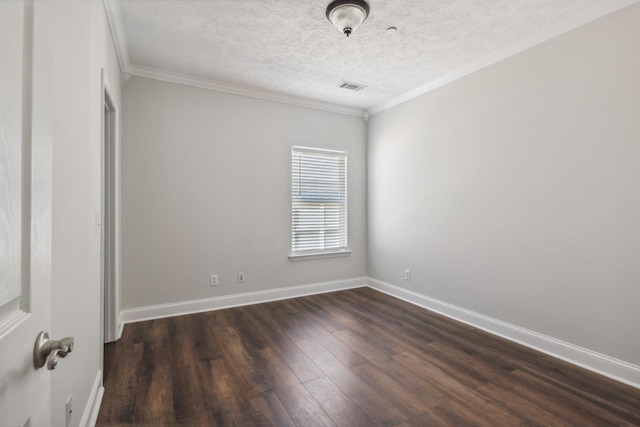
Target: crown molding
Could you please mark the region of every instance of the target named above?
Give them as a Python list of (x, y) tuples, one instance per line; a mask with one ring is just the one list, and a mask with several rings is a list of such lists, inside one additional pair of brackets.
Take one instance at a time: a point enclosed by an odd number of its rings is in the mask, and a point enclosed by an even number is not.
[(131, 64), (120, 7), (119, 0), (103, 0), (122, 74), (122, 82), (126, 81), (131, 75), (243, 96), (342, 114), (362, 117), (366, 122), (369, 117), (386, 110), (392, 108), (458, 79), (492, 65), (563, 34), (624, 8), (639, 2), (640, 0), (611, 0), (603, 1), (583, 11), (511, 44), (415, 89), (371, 107), (366, 110), (360, 108), (346, 106), (289, 95), (276, 92), (212, 80), (148, 67), (139, 66)]
[(631, 5), (639, 2), (640, 0), (608, 0), (599, 3), (577, 14), (563, 20), (554, 25), (550, 26), (479, 59), (415, 89), (371, 107), (367, 111), (371, 116), (406, 102), (412, 99), (465, 76), (499, 62), (549, 40)]
[(107, 18), (119, 63), (121, 72), (125, 74), (130, 74), (131, 66), (130, 58), (126, 39), (126, 35), (122, 19), (119, 0), (103, 0), (104, 5)]
[(106, 13), (121, 71), (121, 83), (125, 82), (132, 76), (136, 76), (174, 83), (232, 94), (303, 107), (353, 116), (364, 117), (365, 111), (361, 108), (345, 106), (276, 92), (212, 80), (153, 68), (135, 65), (131, 63), (120, 7), (120, 0), (103, 0)]
[(270, 101), (325, 111), (342, 114), (362, 117), (364, 111), (360, 108), (346, 106), (289, 95), (276, 92), (206, 79), (179, 73), (171, 72), (153, 68), (134, 65), (131, 68), (130, 74), (134, 76), (152, 79), (211, 90)]

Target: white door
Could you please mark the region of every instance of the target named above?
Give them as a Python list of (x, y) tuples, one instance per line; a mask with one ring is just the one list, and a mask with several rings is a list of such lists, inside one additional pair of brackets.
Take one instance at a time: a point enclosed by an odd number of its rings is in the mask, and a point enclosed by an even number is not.
[(36, 370), (32, 351), (39, 331), (51, 329), (51, 166), (52, 160), (51, 63), (51, 2), (27, 0), (2, 1), (0, 3), (0, 426), (34, 426), (50, 424), (50, 375), (56, 374), (45, 367)]

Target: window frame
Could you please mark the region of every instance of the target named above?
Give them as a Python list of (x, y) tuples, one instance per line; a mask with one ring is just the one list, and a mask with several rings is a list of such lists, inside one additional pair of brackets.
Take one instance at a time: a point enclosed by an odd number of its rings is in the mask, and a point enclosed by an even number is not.
[[(291, 151), (290, 178), (291, 202), (290, 209), (290, 245), (289, 260), (293, 261), (335, 257), (341, 257), (350, 255), (351, 251), (348, 245), (348, 151), (332, 150), (300, 146), (292, 146)], [(295, 204), (301, 202), (295, 200), (294, 181), (295, 183), (294, 156), (298, 153), (306, 153), (329, 157), (340, 157), (344, 159), (344, 176), (337, 179), (342, 178), (344, 187), (342, 191), (344, 195), (344, 199), (341, 203), (344, 217), (343, 221), (339, 221), (340, 227), (339, 232), (343, 237), (343, 244), (337, 247), (321, 248), (294, 251), (294, 242), (296, 238), (295, 219)], [(316, 203), (320, 205), (335, 204), (336, 200), (327, 200), (306, 201), (302, 203)]]

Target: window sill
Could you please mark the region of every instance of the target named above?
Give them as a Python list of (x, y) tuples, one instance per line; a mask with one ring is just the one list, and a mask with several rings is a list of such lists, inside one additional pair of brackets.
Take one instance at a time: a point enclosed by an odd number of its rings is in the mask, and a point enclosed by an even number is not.
[(343, 257), (348, 256), (352, 253), (350, 249), (344, 249), (346, 250), (341, 250), (322, 252), (299, 253), (297, 254), (289, 254), (289, 261), (300, 261), (304, 260), (317, 259), (339, 257)]

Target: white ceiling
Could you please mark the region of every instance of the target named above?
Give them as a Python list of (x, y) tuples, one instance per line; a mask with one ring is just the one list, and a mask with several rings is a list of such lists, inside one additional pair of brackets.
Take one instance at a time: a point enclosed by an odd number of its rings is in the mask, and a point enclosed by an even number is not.
[[(326, 20), (325, 9), (330, 0), (105, 0), (108, 14), (123, 71), (135, 75), (164, 77), (168, 80), (189, 80), (200, 85), (248, 94), (255, 93), (259, 97), (280, 96), (290, 101), (297, 99), (353, 107), (351, 111), (373, 110), (402, 96), (456, 75), (473, 66), (481, 67), (488, 57), (497, 60), (603, 15), (632, 2), (628, 0), (368, 0), (372, 11), (366, 22), (348, 39)], [(352, 92), (336, 87), (344, 80), (368, 86), (363, 92)], [(390, 25), (399, 28), (394, 35), (385, 31)]]

